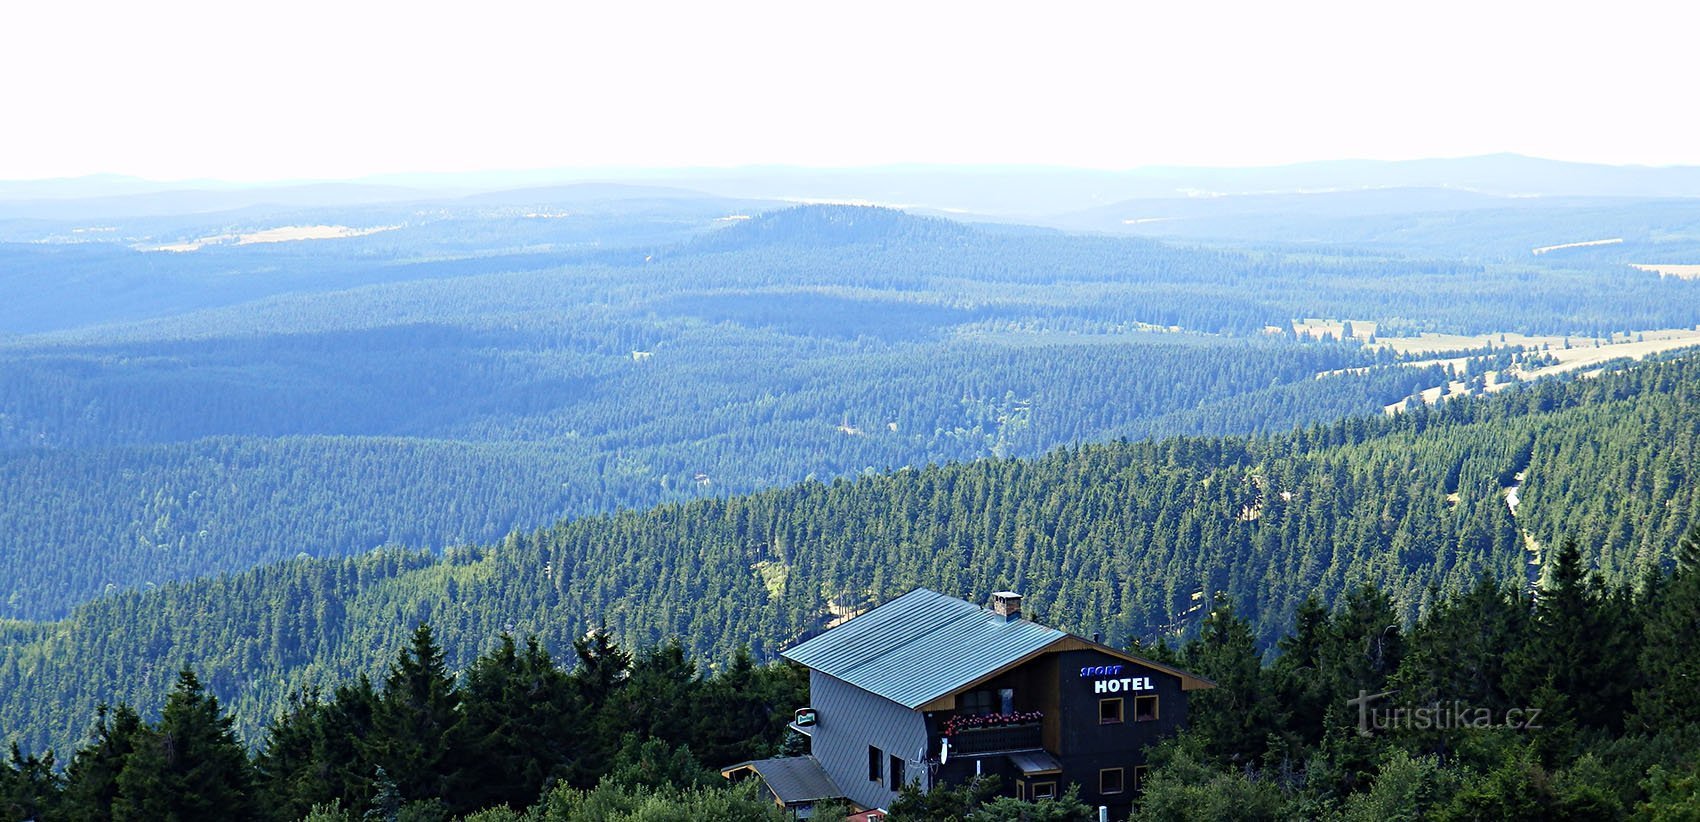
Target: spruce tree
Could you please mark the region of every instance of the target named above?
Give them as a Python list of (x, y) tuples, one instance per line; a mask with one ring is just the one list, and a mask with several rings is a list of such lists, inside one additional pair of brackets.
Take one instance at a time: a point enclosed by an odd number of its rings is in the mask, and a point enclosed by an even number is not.
[(113, 807), (114, 819), (156, 820), (161, 819), (198, 820), (251, 819), (258, 815), (253, 790), (253, 778), (246, 753), (232, 730), (232, 719), (221, 713), (217, 698), (205, 693), (194, 672), (184, 669), (167, 701), (158, 724), (143, 728), (136, 736), (134, 751), (128, 756), (117, 778), (118, 791)]
[(266, 807), (279, 819), (300, 819), (317, 806), (337, 800), (340, 796), (328, 774), (333, 763), (326, 761), (325, 739), (325, 715), (330, 710), (315, 691), (299, 691), (290, 695), (288, 708), (268, 726), (266, 744), (254, 762), (259, 796)]
[(54, 755), (50, 752), (42, 756), (24, 756), (15, 742), (11, 746), (9, 761), (0, 765), (0, 813), (11, 819), (28, 819), (51, 818), (57, 815), (63, 783), (54, 766)]
[(360, 746), (369, 761), (387, 772), (401, 795), (409, 801), (444, 798), (458, 770), (464, 766), (465, 749), (458, 726), (460, 695), (428, 625), (418, 625), (410, 647), (399, 653), (386, 678), (384, 690), (374, 707), (371, 734)]
[(1626, 611), (1630, 597), (1625, 594), (1609, 596), (1598, 576), (1586, 570), (1578, 543), (1567, 538), (1554, 556), (1546, 583), (1537, 597), (1531, 641), (1514, 657), (1511, 674), (1520, 698), (1531, 699), (1554, 720), (1570, 715), (1583, 726), (1597, 728), (1620, 728), (1628, 709), (1634, 681), (1632, 664), (1626, 664), (1625, 649), (1639, 646), (1639, 637), (1629, 637)]
[(532, 805), (549, 782), (563, 775), (577, 752), (575, 744), (583, 718), (570, 680), (532, 636), (521, 653), (510, 635), (504, 634), (497, 648), (477, 659), (464, 675), (462, 690), (462, 729), (469, 753), (450, 804), (462, 812), (504, 804), (517, 808)]
[(1653, 604), (1647, 619), (1639, 662), (1642, 684), (1633, 697), (1635, 712), (1634, 727), (1650, 733), (1686, 725), (1700, 724), (1700, 524), (1695, 524), (1678, 544), (1676, 569)]
[(63, 811), (65, 818), (79, 822), (98, 822), (111, 819), (113, 806), (118, 793), (118, 777), (144, 728), (139, 715), (125, 703), (112, 710), (106, 704), (98, 705), (96, 723), (91, 735), (91, 742), (76, 753), (66, 771)]
[(1211, 753), (1231, 761), (1249, 762), (1260, 758), (1265, 750), (1269, 729), (1277, 724), (1278, 712), (1266, 684), (1256, 642), (1249, 623), (1235, 613), (1232, 603), (1220, 598), (1206, 620), (1202, 632), (1184, 651), (1185, 661), (1190, 670), (1215, 681), (1216, 688), (1192, 693), (1189, 716), (1193, 728), (1204, 738)]

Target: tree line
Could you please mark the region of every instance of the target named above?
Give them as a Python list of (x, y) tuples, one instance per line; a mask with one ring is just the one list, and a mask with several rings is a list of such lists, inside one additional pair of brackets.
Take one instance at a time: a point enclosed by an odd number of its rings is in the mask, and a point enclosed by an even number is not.
[[(1150, 752), (1153, 767), (1141, 780), (1133, 819), (1682, 819), (1700, 812), (1700, 690), (1691, 686), (1700, 658), (1700, 526), (1677, 545), (1675, 566), (1614, 584), (1589, 567), (1573, 539), (1557, 552), (1537, 596), (1485, 573), (1468, 589), (1441, 596), (1421, 619), (1406, 623), (1385, 593), (1365, 584), (1328, 609), (1313, 597), (1301, 607), (1270, 663), (1233, 603), (1218, 601), (1195, 638), (1182, 645), (1133, 643), (1131, 650), (1211, 676), (1218, 687), (1192, 694), (1189, 729)], [(575, 665), (564, 671), (533, 638), (520, 645), (510, 634), (459, 674), (451, 672), (429, 626), (419, 626), (378, 685), (363, 676), (328, 693), (298, 692), (266, 728), (263, 742), (250, 756), (217, 701), (188, 669), (179, 673), (157, 721), (145, 721), (129, 705), (98, 709), (91, 737), (60, 772), (51, 754), (25, 756), (16, 746), (0, 775), (0, 812), (19, 819), (231, 818), (236, 819), (518, 819), (681, 818), (654, 814), (720, 813), (729, 818), (782, 818), (751, 786), (726, 786), (706, 767), (799, 749), (801, 739), (784, 731), (790, 709), (807, 703), (807, 676), (789, 662), (757, 667), (746, 651), (706, 678), (675, 641), (632, 654), (598, 631), (574, 641)], [(1035, 804), (1007, 799), (994, 778), (923, 794), (910, 787), (891, 808), (895, 820), (1088, 820), (1096, 816), (1071, 793)]]
[(1385, 591), (1403, 618), (1426, 614), (1440, 593), (1467, 588), (1483, 571), (1530, 586), (1567, 534), (1579, 540), (1608, 580), (1633, 579), (1670, 558), (1671, 544), (1699, 517), (1700, 363), (1680, 357), (1581, 382), (1539, 384), (1487, 398), (1466, 398), (1391, 418), (1358, 418), (1288, 434), (1245, 438), (1188, 437), (1073, 447), (1037, 457), (924, 467), (577, 519), (486, 545), (433, 553), (386, 549), (343, 560), (296, 559), (235, 574), (116, 593), (80, 606), (60, 622), (0, 622), (0, 727), (28, 749), (66, 748), (101, 701), (153, 708), (180, 668), (191, 666), (236, 715), (238, 729), (254, 735), (296, 689), (383, 674), (372, 650), (402, 644), (407, 626), (428, 620), (457, 668), (490, 649), (502, 632), (533, 635), (558, 654), (589, 628), (604, 625), (623, 643), (642, 648), (677, 636), (689, 654), (719, 664), (744, 645), (761, 661), (834, 619), (922, 586), (977, 601), (990, 590), (1021, 589), (1034, 612), (1068, 630), (1153, 641), (1196, 636), (1212, 597), (1225, 594), (1252, 624), (1261, 648), (1272, 648), (1308, 596), (1331, 605), (1367, 581)]

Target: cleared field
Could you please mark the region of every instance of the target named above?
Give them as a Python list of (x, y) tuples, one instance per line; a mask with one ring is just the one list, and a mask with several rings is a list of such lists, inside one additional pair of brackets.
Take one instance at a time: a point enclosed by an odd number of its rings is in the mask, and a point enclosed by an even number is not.
[(208, 246), (233, 244), (244, 245), (311, 240), (360, 237), (401, 228), (397, 225), (357, 228), (338, 225), (297, 225), (280, 227), (239, 234), (230, 233), (208, 236), (185, 242), (141, 247), (143, 251), (192, 252)]
[(1700, 264), (1634, 264), (1633, 267), (1644, 271), (1659, 273), (1662, 277), (1671, 277), (1681, 279), (1700, 279)]
[[(1544, 353), (1558, 360), (1556, 364), (1534, 367), (1518, 366), (1503, 372), (1485, 373), (1484, 392), (1493, 393), (1516, 383), (1569, 372), (1594, 368), (1608, 361), (1623, 358), (1638, 360), (1654, 354), (1686, 348), (1700, 346), (1700, 329), (1663, 329), (1627, 334), (1619, 334), (1607, 339), (1569, 337), (1570, 347), (1564, 348), (1565, 337), (1529, 337), (1514, 334), (1465, 337), (1450, 335), (1425, 335), (1419, 340), (1395, 338), (1381, 341), (1395, 350), (1431, 351), (1436, 352), (1484, 347), (1490, 340), (1497, 346), (1524, 345), (1537, 350), (1546, 345)], [(1468, 385), (1454, 380), (1444, 392), (1440, 386), (1429, 388), (1416, 395), (1422, 402), (1433, 405), (1445, 396), (1467, 393)], [(1412, 368), (1440, 364), (1462, 370), (1468, 360), (1454, 359), (1434, 359), (1408, 363)], [(1384, 406), (1387, 414), (1396, 414), (1403, 410), (1406, 400)], [(1429, 348), (1443, 342), (1462, 343), (1451, 348)]]
[(1485, 348), (1490, 344), (1495, 347), (1522, 346), (1528, 349), (1538, 349), (1544, 346), (1562, 349), (1567, 339), (1572, 347), (1583, 345), (1591, 345), (1595, 342), (1594, 338), (1554, 336), (1532, 336), (1515, 333), (1485, 334), (1473, 336), (1431, 333), (1423, 333), (1416, 337), (1402, 337), (1382, 338), (1377, 341), (1378, 345), (1385, 346), (1400, 354), (1439, 354)]

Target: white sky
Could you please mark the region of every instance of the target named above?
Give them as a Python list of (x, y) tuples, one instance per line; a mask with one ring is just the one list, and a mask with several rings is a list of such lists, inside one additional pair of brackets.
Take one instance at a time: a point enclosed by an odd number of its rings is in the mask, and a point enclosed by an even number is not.
[(1255, 165), (1348, 157), (1394, 159), (1502, 152), (1593, 162), (1700, 165), (1700, 63), (1695, 62), (1700, 16), (1688, 3), (1350, 2), (949, 2), (865, 0), (717, 3), (309, 0), (30, 0), (0, 14), (0, 180), (112, 172), (162, 179), (348, 178), (377, 173), (620, 166), (663, 167), (781, 164), (848, 166), (900, 163), (1038, 164), (1109, 168), (1155, 165)]

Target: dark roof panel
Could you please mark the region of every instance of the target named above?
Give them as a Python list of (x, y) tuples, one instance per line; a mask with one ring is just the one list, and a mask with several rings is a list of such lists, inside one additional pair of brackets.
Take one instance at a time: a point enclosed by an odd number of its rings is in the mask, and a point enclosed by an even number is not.
[(797, 756), (749, 761), (722, 768), (722, 775), (730, 776), (741, 770), (748, 769), (758, 774), (782, 804), (788, 805), (843, 798), (844, 794), (840, 791), (814, 756)]
[(1017, 769), (1027, 776), (1056, 773), (1060, 773), (1062, 768), (1060, 762), (1049, 752), (1039, 749), (1019, 751), (1008, 754), (1008, 758)]
[(1010, 620), (971, 603), (919, 588), (782, 653), (784, 657), (913, 709), (1035, 652), (1068, 635), (1062, 631), (1021, 619)]

